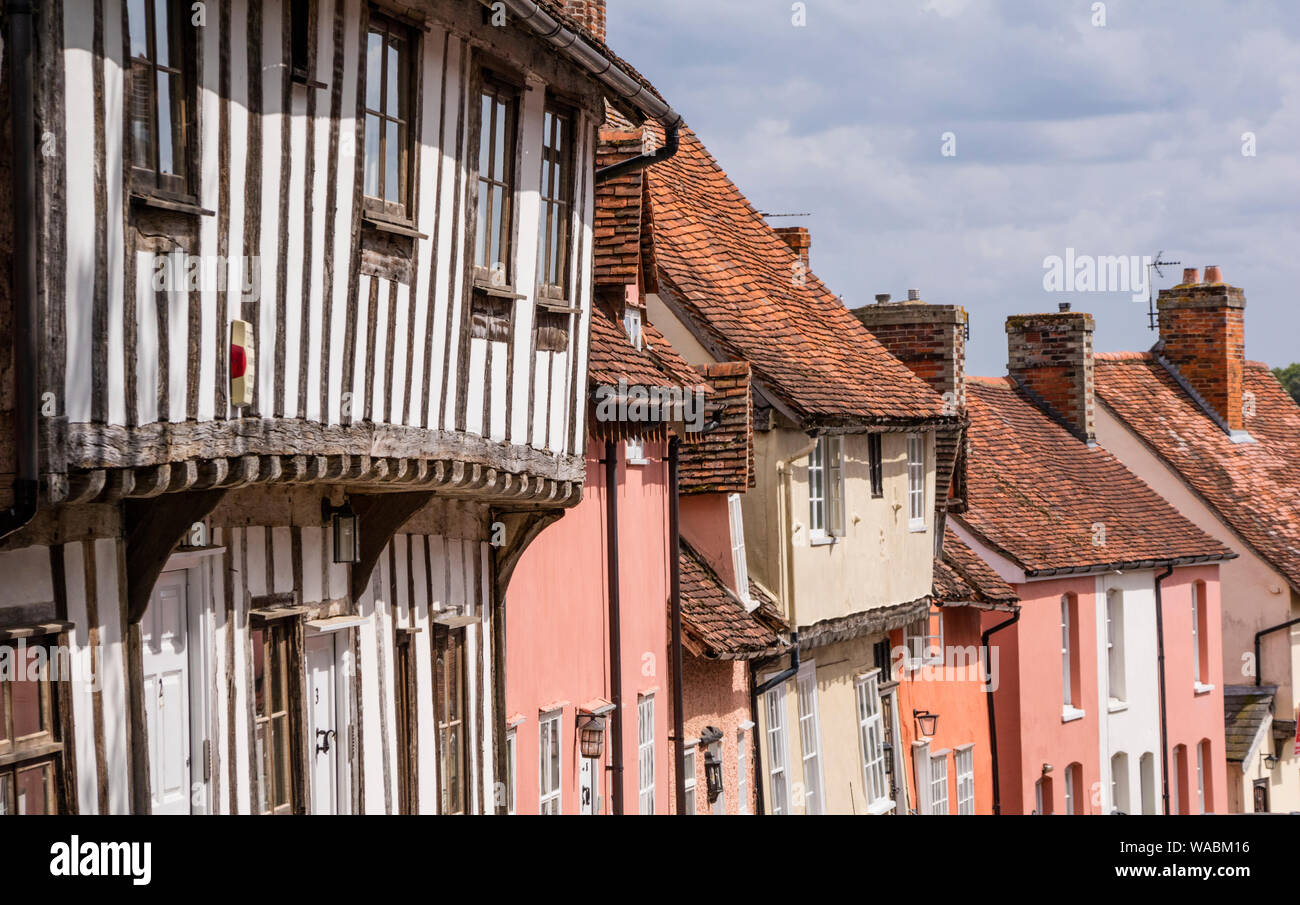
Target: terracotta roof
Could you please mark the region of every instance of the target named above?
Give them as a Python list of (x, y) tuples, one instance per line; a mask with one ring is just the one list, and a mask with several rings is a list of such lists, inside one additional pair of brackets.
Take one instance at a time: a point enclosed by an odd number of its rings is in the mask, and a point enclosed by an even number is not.
[(1234, 444), (1149, 352), (1096, 356), (1095, 382), (1098, 398), (1121, 420), (1242, 538), (1289, 581), (1293, 589), (1300, 593), (1300, 408), (1262, 362), (1246, 362), (1243, 379), (1244, 391), (1254, 395), (1254, 414), (1245, 416), (1245, 428), (1257, 442)]
[(941, 400), (928, 385), (888, 353), (814, 274), (801, 272), (797, 256), (748, 202), (691, 130), (683, 125), (677, 155), (646, 170), (651, 241), (660, 288), (705, 337), (716, 358), (750, 361), (755, 382), (798, 417), (805, 427), (944, 420)]
[[(781, 643), (780, 635), (788, 631), (788, 627), (780, 617), (767, 596), (760, 593), (754, 597), (760, 604), (753, 612), (747, 612), (737, 596), (725, 585), (716, 573), (691, 546), (683, 541), (680, 552), (680, 580), (683, 627), (690, 647), (698, 654), (711, 659), (749, 659), (773, 652)], [(751, 586), (751, 595), (760, 589)]]
[(702, 367), (701, 372), (715, 392), (710, 398), (711, 408), (717, 407), (714, 416), (719, 426), (703, 435), (697, 442), (682, 448), (679, 465), (679, 487), (681, 493), (744, 493), (754, 485), (752, 419), (749, 364), (745, 362), (723, 362)]
[(1274, 698), (1277, 690), (1276, 686), (1239, 686), (1229, 685), (1224, 687), (1225, 735), (1225, 756), (1228, 761), (1241, 762), (1249, 755), (1262, 726), (1271, 715)]
[(1014, 589), (1007, 583), (957, 536), (950, 527), (945, 527), (943, 557), (935, 559), (932, 597), (936, 603), (968, 603), (1013, 604), (1019, 599)]
[(617, 385), (621, 378), (632, 384), (649, 387), (660, 386), (698, 387), (709, 393), (706, 380), (680, 358), (657, 330), (643, 324), (643, 349), (637, 350), (620, 323), (599, 305), (592, 311), (588, 374), (589, 384), (594, 387), (602, 384)]
[[(643, 170), (634, 170), (597, 184), (595, 190), (596, 201), (593, 237), (595, 281), (597, 285), (625, 285), (637, 282), (641, 264), (641, 249)], [(605, 167), (642, 152), (643, 133), (629, 124), (615, 128), (601, 128), (596, 163), (597, 168)], [(614, 117), (613, 111), (607, 105), (607, 116)]]
[(968, 508), (959, 520), (990, 546), (1017, 562), (1030, 576), (1084, 570), (1106, 566), (1134, 568), (1166, 561), (1198, 561), (1232, 557), (1231, 552), (1193, 525), (1103, 448), (1086, 445), (1027, 399), (1008, 379), (968, 378), (967, 386), (970, 443), (967, 479)]

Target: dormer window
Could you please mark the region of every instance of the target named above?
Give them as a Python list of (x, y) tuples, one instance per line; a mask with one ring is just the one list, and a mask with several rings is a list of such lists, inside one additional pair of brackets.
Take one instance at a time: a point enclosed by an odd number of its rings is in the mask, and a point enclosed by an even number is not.
[(643, 347), (642, 314), (640, 309), (628, 305), (624, 310), (623, 322), (625, 330), (632, 345), (640, 351)]

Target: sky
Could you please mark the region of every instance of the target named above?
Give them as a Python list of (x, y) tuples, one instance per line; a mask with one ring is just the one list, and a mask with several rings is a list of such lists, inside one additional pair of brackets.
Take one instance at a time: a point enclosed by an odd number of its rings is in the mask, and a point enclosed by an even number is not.
[(1096, 351), (1147, 350), (1153, 343), (1142, 282), (1119, 284), (1120, 291), (1047, 291), (1045, 262), (1072, 254), (1077, 268), (1104, 256), (1156, 256), (1179, 262), (1153, 278), (1156, 289), (1180, 283), (1183, 267), (1221, 266), (1226, 281), (1246, 291), (1246, 356), (1280, 366), (1300, 359), (1296, 287), (1300, 285), (1300, 7), (1292, 0), (946, 0), (608, 0), (608, 43), (660, 89), (760, 212), (809, 214), (769, 220), (777, 226), (804, 225), (812, 234), (811, 267), (851, 308), (870, 303), (879, 292), (901, 299), (913, 287), (930, 303), (963, 305), (970, 315), (969, 373), (1005, 374), (1007, 315), (1057, 310), (1060, 301), (1094, 315)]

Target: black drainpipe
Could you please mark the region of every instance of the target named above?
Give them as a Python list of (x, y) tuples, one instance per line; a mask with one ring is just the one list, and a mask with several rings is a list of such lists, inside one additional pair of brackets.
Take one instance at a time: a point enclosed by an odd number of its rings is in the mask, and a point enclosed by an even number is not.
[(775, 658), (753, 661), (750, 669), (751, 709), (754, 719), (756, 735), (753, 745), (755, 768), (756, 813), (761, 816), (765, 811), (761, 754), (762, 741), (761, 734), (757, 732), (759, 724), (759, 697), (767, 691), (797, 674), (799, 670), (800, 662), (798, 632), (794, 630), (791, 634), (791, 659), (789, 667), (760, 684), (755, 681), (760, 669)]
[[(999, 769), (994, 692), (990, 688), (985, 692), (992, 764), (993, 815), (1001, 814)], [(982, 633), (981, 649), (984, 659), (986, 680), (992, 684), (991, 660), (989, 653), (989, 640), (992, 635), (1016, 623), (1020, 616), (1020, 610), (1018, 606), (1013, 615), (1008, 619)]]
[(1263, 636), (1295, 625), (1300, 623), (1300, 617), (1258, 631), (1254, 637), (1254, 656), (1255, 684), (1258, 688), (1261, 684), (1262, 671), (1261, 656), (1261, 640)]
[(683, 665), (681, 606), (680, 589), (680, 532), (678, 490), (679, 438), (673, 435), (668, 442), (668, 485), (670, 501), (669, 524), (671, 654), (673, 678), (674, 732), (675, 794), (676, 814), (686, 815), (684, 736)]
[(39, 457), (37, 412), (39, 356), (37, 341), (36, 254), (37, 225), (35, 191), (36, 181), (32, 35), (33, 5), (29, 0), (11, 0), (6, 9), (9, 28), (5, 51), (11, 63), (10, 80), (13, 112), (12, 221), (13, 243), (13, 322), (16, 472), (13, 505), (0, 513), (0, 541), (29, 523), (38, 509)]
[(669, 159), (675, 155), (679, 147), (680, 118), (665, 124), (665, 143), (655, 151), (637, 155), (602, 168), (596, 171), (596, 183), (600, 184), (628, 172), (642, 169)]
[(605, 472), (609, 625), (610, 689), (612, 708), (610, 726), (611, 764), (611, 808), (614, 815), (623, 815), (623, 756), (620, 606), (619, 583), (618, 509), (617, 500), (618, 489), (616, 444), (608, 440), (605, 445)]
[(1160, 719), (1160, 740), (1162, 759), (1162, 813), (1168, 816), (1170, 803), (1168, 759), (1165, 660), (1162, 595), (1161, 583), (1172, 574), (1175, 567), (1171, 564), (1166, 567), (1165, 571), (1156, 576), (1154, 583), (1157, 627)]

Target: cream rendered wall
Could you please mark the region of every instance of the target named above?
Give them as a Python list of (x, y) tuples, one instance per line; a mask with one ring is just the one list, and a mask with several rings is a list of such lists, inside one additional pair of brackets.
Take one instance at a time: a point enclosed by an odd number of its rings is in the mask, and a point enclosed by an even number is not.
[[(1153, 454), (1105, 405), (1097, 405), (1096, 426), (1098, 444), (1108, 450), (1195, 525), (1237, 553), (1239, 558), (1220, 563), (1220, 583), (1224, 590), (1222, 608), (1223, 684), (1228, 685), (1254, 684), (1254, 632), (1296, 617), (1300, 602), (1283, 577), (1241, 540), (1164, 462)], [(1266, 666), (1261, 678), (1267, 683), (1278, 685), (1275, 716), (1280, 719), (1294, 719), (1297, 701), (1293, 676), (1300, 665), (1300, 635), (1294, 627), (1269, 636), (1262, 640), (1261, 657)], [(1293, 755), (1293, 745), (1285, 743), (1279, 764), (1271, 771), (1270, 806), (1273, 811), (1300, 810), (1300, 759)], [(1229, 763), (1229, 782), (1243, 785), (1244, 802), (1249, 806), (1251, 780), (1270, 775), (1262, 764), (1262, 753), (1255, 757), (1260, 763), (1243, 765), (1244, 776)], [(1261, 746), (1271, 753), (1271, 737)]]
[[(1100, 790), (1088, 790), (1095, 801), (1099, 791), (1102, 813), (1109, 814), (1115, 806), (1112, 797), (1111, 757), (1120, 752), (1127, 754), (1128, 766), (1129, 813), (1142, 813), (1140, 762), (1143, 754), (1152, 753), (1154, 760), (1154, 792), (1155, 814), (1161, 811), (1161, 783), (1159, 682), (1157, 668), (1157, 640), (1153, 572), (1147, 570), (1128, 573), (1112, 573), (1096, 577), (1096, 615), (1098, 706), (1104, 708), (1098, 721), (1100, 764)], [(1111, 694), (1107, 642), (1107, 596), (1112, 590), (1122, 595), (1124, 688), (1122, 702), (1110, 703)]]

